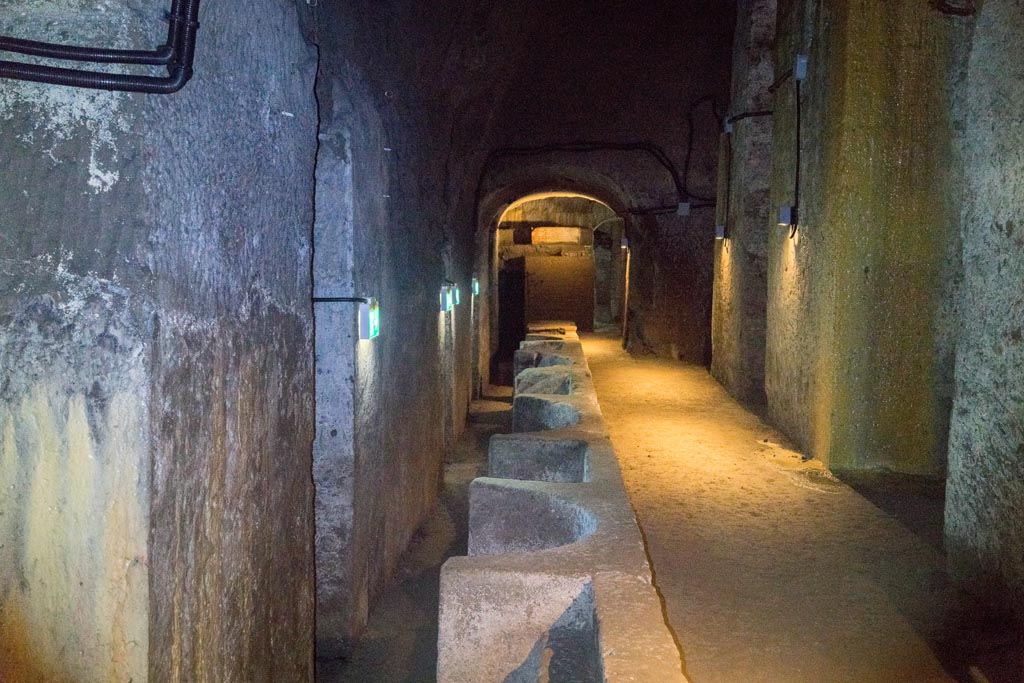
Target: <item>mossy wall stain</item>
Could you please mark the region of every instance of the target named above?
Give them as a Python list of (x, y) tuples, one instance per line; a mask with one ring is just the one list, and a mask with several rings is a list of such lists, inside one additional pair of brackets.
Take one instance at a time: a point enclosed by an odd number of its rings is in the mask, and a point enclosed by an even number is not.
[[(783, 422), (804, 446), (835, 469), (879, 467), (922, 474), (943, 473), (951, 380), (950, 351), (937, 333), (951, 290), (946, 256), (954, 236), (955, 219), (949, 171), (953, 161), (948, 78), (953, 53), (949, 23), (924, 3), (890, 3), (864, 0), (823, 7), (784, 26), (778, 63), (789, 64), (798, 51), (811, 55), (810, 78), (802, 84), (803, 135), (800, 227), (796, 239), (776, 238), (775, 283), (785, 293), (774, 309), (792, 326), (773, 340), (784, 345), (795, 335), (812, 336), (813, 346), (801, 339), (793, 348), (775, 348), (776, 370), (773, 386), (788, 396)], [(776, 99), (778, 145), (794, 139), (795, 85), (786, 84)], [(776, 156), (777, 203), (787, 203), (786, 190), (791, 183), (794, 159), (783, 151)]]
[(111, 394), (101, 416), (88, 414), (92, 407), (83, 393), (68, 393), (54, 385), (38, 384), (16, 404), (0, 406), (0, 423), (4, 424), (0, 461), (0, 510), (4, 544), (0, 548), (0, 668), (4, 680), (89, 683), (111, 681), (146, 681), (148, 612), (147, 523), (147, 480), (139, 463), (123, 454), (144, 452), (146, 427), (144, 406), (130, 393)]

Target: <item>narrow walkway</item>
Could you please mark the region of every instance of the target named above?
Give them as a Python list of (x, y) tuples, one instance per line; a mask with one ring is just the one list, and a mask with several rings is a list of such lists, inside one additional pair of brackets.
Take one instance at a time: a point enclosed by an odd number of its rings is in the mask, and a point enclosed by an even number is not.
[(395, 576), (373, 609), (367, 627), (347, 659), (317, 662), (317, 683), (433, 683), (436, 678), (440, 567), (447, 559), (467, 552), (469, 484), (474, 478), (485, 475), (488, 440), (492, 434), (511, 431), (511, 391), (492, 386), (495, 400), (474, 401), (470, 411), (470, 422), (444, 466), (444, 488), (434, 509), (417, 532), (399, 563)]
[(677, 636), (691, 683), (944, 683), (965, 679), (943, 653), (944, 628), (955, 602), (932, 532), (915, 533), (850, 488), (785, 446), (781, 436), (731, 399), (703, 368), (660, 359), (634, 359), (621, 350), (617, 339), (591, 336), (583, 340), (602, 409), (621, 462), (625, 482), (645, 537), (669, 623)]

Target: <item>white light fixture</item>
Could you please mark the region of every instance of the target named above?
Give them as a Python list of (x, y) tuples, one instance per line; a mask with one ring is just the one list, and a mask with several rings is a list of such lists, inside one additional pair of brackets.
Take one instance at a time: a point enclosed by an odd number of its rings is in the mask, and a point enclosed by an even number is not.
[(312, 302), (317, 303), (359, 303), (358, 318), (359, 340), (371, 340), (380, 335), (380, 307), (377, 299), (373, 297), (313, 297)]
[(795, 58), (793, 76), (796, 81), (802, 81), (806, 79), (808, 74), (808, 66), (809, 62), (808, 55), (804, 54), (797, 54)]
[(380, 308), (377, 298), (370, 297), (359, 303), (359, 336), (361, 340), (370, 340), (376, 338), (380, 333)]
[(716, 240), (724, 240), (726, 237), (726, 224), (717, 224), (715, 227), (715, 236)]
[(474, 277), (472, 280), (472, 294), (475, 296), (479, 296), (481, 289), (481, 287), (479, 279)]
[(454, 299), (454, 292), (452, 287), (448, 284), (443, 284), (440, 290), (440, 310), (443, 312), (448, 312), (453, 309), (455, 304)]
[(789, 205), (784, 205), (779, 207), (778, 212), (778, 223), (779, 227), (790, 227), (798, 224), (798, 211), (796, 207)]

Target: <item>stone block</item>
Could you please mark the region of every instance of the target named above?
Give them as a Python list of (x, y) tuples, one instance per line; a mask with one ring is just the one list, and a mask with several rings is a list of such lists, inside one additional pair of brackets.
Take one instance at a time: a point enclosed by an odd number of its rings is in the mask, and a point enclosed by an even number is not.
[(587, 442), (581, 439), (547, 438), (536, 435), (521, 434), (517, 435), (494, 435), (489, 442), (489, 476), (508, 479), (531, 480), (554, 482), (584, 482), (587, 476)]
[(594, 515), (572, 499), (561, 497), (557, 493), (502, 479), (478, 478), (470, 485), (469, 556), (530, 552), (558, 547), (574, 543), (592, 534), (597, 528), (597, 521)]

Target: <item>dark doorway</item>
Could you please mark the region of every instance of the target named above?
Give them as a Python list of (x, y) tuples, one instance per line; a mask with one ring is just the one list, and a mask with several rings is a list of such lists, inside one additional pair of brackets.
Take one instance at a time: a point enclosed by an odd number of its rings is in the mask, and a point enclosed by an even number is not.
[(498, 350), (492, 364), (492, 376), (497, 384), (510, 385), (512, 381), (512, 364), (514, 353), (523, 337), (526, 323), (526, 259), (522, 257), (505, 260), (499, 273), (499, 305), (501, 313), (499, 320), (499, 339)]

